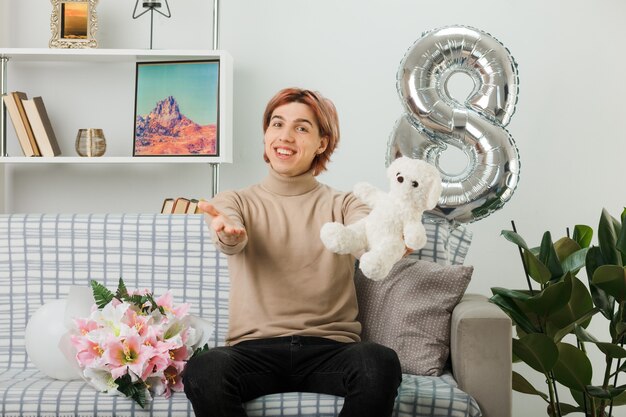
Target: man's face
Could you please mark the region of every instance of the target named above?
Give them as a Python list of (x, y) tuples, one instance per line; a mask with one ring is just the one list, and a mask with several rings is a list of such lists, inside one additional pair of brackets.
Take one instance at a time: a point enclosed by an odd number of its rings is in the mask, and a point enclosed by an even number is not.
[(264, 137), (264, 145), (265, 153), (273, 169), (282, 176), (293, 177), (306, 172), (311, 168), (311, 164), (316, 155), (321, 153), (325, 150), (329, 139), (320, 136), (319, 129), (314, 114), (307, 104), (293, 102), (277, 107), (273, 112)]

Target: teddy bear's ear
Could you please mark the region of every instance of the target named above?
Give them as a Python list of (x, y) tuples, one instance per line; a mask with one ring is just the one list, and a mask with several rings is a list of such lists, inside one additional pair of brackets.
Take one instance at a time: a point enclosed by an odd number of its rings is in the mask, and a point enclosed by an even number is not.
[(438, 202), (441, 195), (443, 189), (440, 175), (438, 173), (428, 174), (429, 178), (430, 188), (429, 187), (427, 198), (427, 208), (431, 209), (435, 208)]

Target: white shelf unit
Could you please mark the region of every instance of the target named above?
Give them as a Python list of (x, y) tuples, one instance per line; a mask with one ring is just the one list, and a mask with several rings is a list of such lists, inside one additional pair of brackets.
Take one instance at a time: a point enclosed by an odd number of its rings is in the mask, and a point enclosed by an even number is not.
[[(94, 70), (99, 75), (94, 79), (101, 80), (103, 84), (116, 81), (116, 75), (108, 75), (110, 69), (118, 76), (122, 75), (130, 85), (135, 76), (136, 62), (160, 62), (206, 60), (220, 60), (219, 70), (218, 135), (219, 156), (132, 156), (133, 130), (131, 124), (134, 115), (128, 106), (123, 116), (116, 114), (111, 125), (97, 126), (104, 128), (107, 141), (107, 151), (104, 156), (91, 158), (76, 156), (73, 146), (68, 141), (68, 127), (84, 123), (71, 112), (64, 113), (64, 105), (74, 106), (76, 102), (68, 102), (58, 107), (48, 106), (48, 112), (57, 110), (57, 115), (62, 114), (55, 120), (65, 132), (65, 143), (62, 147), (63, 154), (56, 157), (25, 157), (11, 135), (10, 146), (7, 146), (7, 130), (12, 129), (3, 100), (0, 100), (0, 213), (6, 212), (14, 195), (13, 179), (14, 168), (22, 170), (30, 166), (49, 167), (65, 164), (100, 166), (127, 164), (137, 166), (149, 164), (207, 164), (212, 171), (210, 189), (210, 196), (218, 192), (220, 163), (232, 163), (233, 155), (232, 135), (233, 129), (232, 117), (233, 111), (233, 59), (225, 50), (156, 50), (134, 49), (59, 49), (37, 48), (0, 48), (0, 95), (19, 89), (28, 93), (32, 82), (55, 82), (46, 69), (51, 68), (71, 73), (78, 67), (81, 72)], [(109, 100), (115, 104), (116, 94), (105, 88), (97, 95), (98, 99)], [(59, 85), (77, 92), (73, 83), (66, 80)], [(134, 98), (134, 92), (128, 88), (122, 93), (127, 95), (125, 103)], [(59, 101), (59, 99), (46, 93), (43, 100)], [(120, 132), (116, 135), (108, 136), (109, 127)], [(23, 83), (21, 87), (11, 86), (15, 84), (17, 78)], [(27, 76), (20, 74), (26, 68)], [(93, 170), (83, 171), (89, 175)], [(42, 94), (35, 88), (34, 93)]]
[(206, 163), (217, 164), (214, 157), (197, 157), (193, 156), (185, 157), (146, 157), (118, 156), (108, 157), (104, 156), (100, 157), (70, 157), (66, 156), (48, 157), (26, 157), (20, 156), (14, 157), (9, 156), (0, 158), (0, 163), (5, 164), (123, 164), (127, 163), (138, 164), (186, 163)]
[[(219, 74), (219, 156), (187, 156), (183, 157), (157, 156), (144, 157), (124, 156), (104, 156), (96, 158), (69, 157), (61, 156), (52, 158), (36, 157), (12, 156), (7, 155), (7, 116), (4, 103), (0, 104), (0, 163), (80, 163), (84, 164), (99, 163), (207, 163), (216, 164), (232, 162), (232, 123), (233, 67), (232, 58), (227, 52), (219, 50), (145, 50), (123, 49), (57, 49), (35, 48), (0, 48), (1, 80), (1, 94), (6, 94), (9, 90), (11, 65), (23, 62), (51, 62), (72, 64), (77, 62), (98, 63), (128, 63), (133, 65), (137, 62), (218, 59), (220, 63)], [(127, 139), (132, 143), (132, 131)]]

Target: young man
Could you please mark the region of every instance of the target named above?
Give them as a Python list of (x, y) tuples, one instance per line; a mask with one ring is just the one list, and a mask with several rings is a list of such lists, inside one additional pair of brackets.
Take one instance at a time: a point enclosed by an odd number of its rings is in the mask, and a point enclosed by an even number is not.
[(197, 417), (246, 417), (243, 402), (272, 393), (295, 391), (326, 393), (345, 397), (341, 417), (390, 417), (401, 376), (400, 364), (394, 351), (380, 345), (360, 341), (360, 324), (356, 321), (357, 303), (353, 280), (354, 256), (334, 254), (325, 248), (319, 237), (320, 228), (327, 222), (353, 223), (368, 214), (368, 208), (350, 193), (340, 192), (318, 182), (315, 177), (324, 170), (339, 140), (338, 118), (333, 103), (316, 92), (292, 88), (280, 91), (268, 103), (263, 117), (264, 157), (269, 166), (268, 176), (260, 183), (242, 190), (219, 193), (211, 202), (203, 202), (199, 207), (205, 212), (217, 247), (228, 256), (231, 283), (229, 330), (225, 346), (212, 349), (188, 362), (184, 375), (185, 390)]

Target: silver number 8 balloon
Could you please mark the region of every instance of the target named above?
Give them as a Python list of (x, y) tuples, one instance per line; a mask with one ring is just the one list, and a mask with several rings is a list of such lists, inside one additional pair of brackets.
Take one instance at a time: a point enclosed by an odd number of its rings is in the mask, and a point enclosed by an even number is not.
[[(442, 176), (443, 192), (436, 208), (425, 216), (432, 221), (447, 221), (452, 224), (473, 222), (487, 216), (504, 205), (511, 197), (518, 183), (520, 162), (515, 142), (505, 128), (514, 112), (518, 94), (518, 81), (517, 66), (506, 48), (497, 40), (488, 34), (476, 29), (464, 26), (450, 26), (427, 32), (412, 45), (401, 62), (397, 75), (397, 89), (406, 112), (395, 125), (388, 146), (387, 165), (397, 157), (404, 156), (425, 160), (438, 168)], [(464, 151), (469, 162), (461, 173), (449, 174), (440, 167), (440, 157), (449, 145)], [(450, 76), (458, 72), (468, 74), (474, 82), (473, 90), (463, 104), (450, 95), (447, 84)]]

